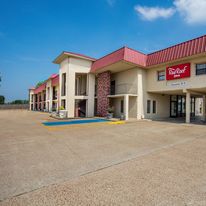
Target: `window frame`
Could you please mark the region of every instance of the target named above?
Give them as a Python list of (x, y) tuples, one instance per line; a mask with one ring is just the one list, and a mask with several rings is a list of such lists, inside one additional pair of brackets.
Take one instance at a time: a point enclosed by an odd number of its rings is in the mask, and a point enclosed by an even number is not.
[(66, 80), (67, 82), (66, 77), (66, 72), (62, 73), (62, 78), (61, 76), (62, 80), (61, 91), (61, 96), (66, 96)]
[(157, 102), (158, 101), (154, 100), (152, 102), (152, 113), (155, 114), (157, 113)]
[[(160, 70), (158, 71), (157, 72), (157, 81), (165, 81), (166, 79), (166, 74), (165, 70)], [(161, 73), (164, 72), (164, 75), (161, 75), (159, 74)], [(164, 76), (164, 79), (161, 79), (161, 77), (163, 77)]]
[[(196, 66), (196, 76), (202, 75), (206, 75), (206, 63), (197, 63)], [(201, 69), (198, 69), (199, 64), (200, 65), (205, 65), (205, 68)], [(198, 73), (198, 71), (202, 71), (200, 70), (204, 70), (205, 73)]]
[(147, 114), (151, 114), (151, 100), (147, 100)]

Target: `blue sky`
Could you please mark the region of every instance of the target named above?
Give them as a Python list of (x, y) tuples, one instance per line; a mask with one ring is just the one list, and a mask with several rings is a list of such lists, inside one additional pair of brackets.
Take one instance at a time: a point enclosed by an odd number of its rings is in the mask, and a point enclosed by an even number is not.
[(125, 45), (145, 53), (149, 53), (189, 39), (197, 37), (206, 34), (206, 0), (143, 0), (92, 0), (88, 1), (56, 0), (0, 0), (0, 71), (2, 78), (2, 82), (0, 88), (0, 95), (5, 95), (7, 101), (18, 99), (26, 99), (28, 96), (28, 88), (34, 85), (39, 81), (46, 79), (53, 73), (58, 73), (58, 65), (54, 65), (52, 62), (57, 55), (64, 50), (69, 51), (77, 52), (97, 58), (102, 56)]

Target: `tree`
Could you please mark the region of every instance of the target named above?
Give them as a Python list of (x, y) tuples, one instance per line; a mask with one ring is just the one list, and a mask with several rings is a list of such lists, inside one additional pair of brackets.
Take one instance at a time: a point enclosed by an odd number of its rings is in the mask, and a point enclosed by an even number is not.
[(5, 97), (1, 95), (0, 96), (0, 104), (4, 104), (5, 102)]
[(11, 104), (28, 104), (30, 102), (27, 100), (15, 100), (11, 102), (9, 103)]
[(41, 81), (37, 83), (35, 88), (36, 88), (43, 84), (45, 81)]
[[(2, 81), (2, 77), (0, 73), (0, 84)], [(1, 83), (0, 85), (1, 87)]]

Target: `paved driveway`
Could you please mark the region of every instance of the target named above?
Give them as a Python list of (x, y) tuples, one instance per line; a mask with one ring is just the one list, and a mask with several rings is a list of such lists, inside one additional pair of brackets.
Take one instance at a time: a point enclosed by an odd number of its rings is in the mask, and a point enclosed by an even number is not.
[[(184, 189), (190, 191), (186, 186), (193, 187), (193, 195), (196, 195), (190, 200), (191, 206), (198, 199), (200, 205), (206, 201), (206, 126), (190, 125), (170, 123), (145, 121), (135, 122), (130, 122), (123, 125), (110, 125), (106, 123), (97, 124), (68, 126), (49, 129), (41, 125), (42, 121), (48, 120), (48, 115), (43, 113), (23, 111), (0, 111), (0, 200), (2, 205), (92, 205), (114, 205), (112, 204), (123, 205), (136, 205), (137, 201), (141, 205), (146, 205), (151, 201), (150, 196), (158, 202), (154, 197), (157, 192), (162, 192), (163, 196), (159, 200), (160, 205), (169, 205), (166, 201), (171, 199), (169, 189), (174, 192), (178, 192), (184, 196), (185, 192)], [(184, 198), (177, 200), (184, 204)], [(177, 186), (180, 181), (182, 186)], [(164, 188), (160, 186), (164, 183)], [(32, 197), (35, 201), (30, 201)], [(59, 200), (63, 204), (58, 204)]]

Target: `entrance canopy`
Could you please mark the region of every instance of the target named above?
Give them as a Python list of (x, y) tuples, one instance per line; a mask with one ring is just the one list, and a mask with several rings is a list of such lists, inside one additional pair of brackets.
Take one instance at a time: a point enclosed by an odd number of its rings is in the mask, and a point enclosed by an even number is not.
[(170, 97), (170, 105), (168, 105), (168, 109), (170, 109), (170, 117), (185, 117), (185, 119), (186, 123), (190, 123), (191, 119), (195, 117), (196, 111), (197, 110), (196, 106), (196, 100), (197, 98), (202, 99), (202, 103), (198, 105), (200, 106), (199, 110), (201, 110), (202, 116), (201, 120), (204, 121), (206, 120), (206, 88), (194, 88), (190, 89), (180, 89), (164, 91), (157, 91), (147, 92), (151, 94), (156, 94), (169, 95)]

